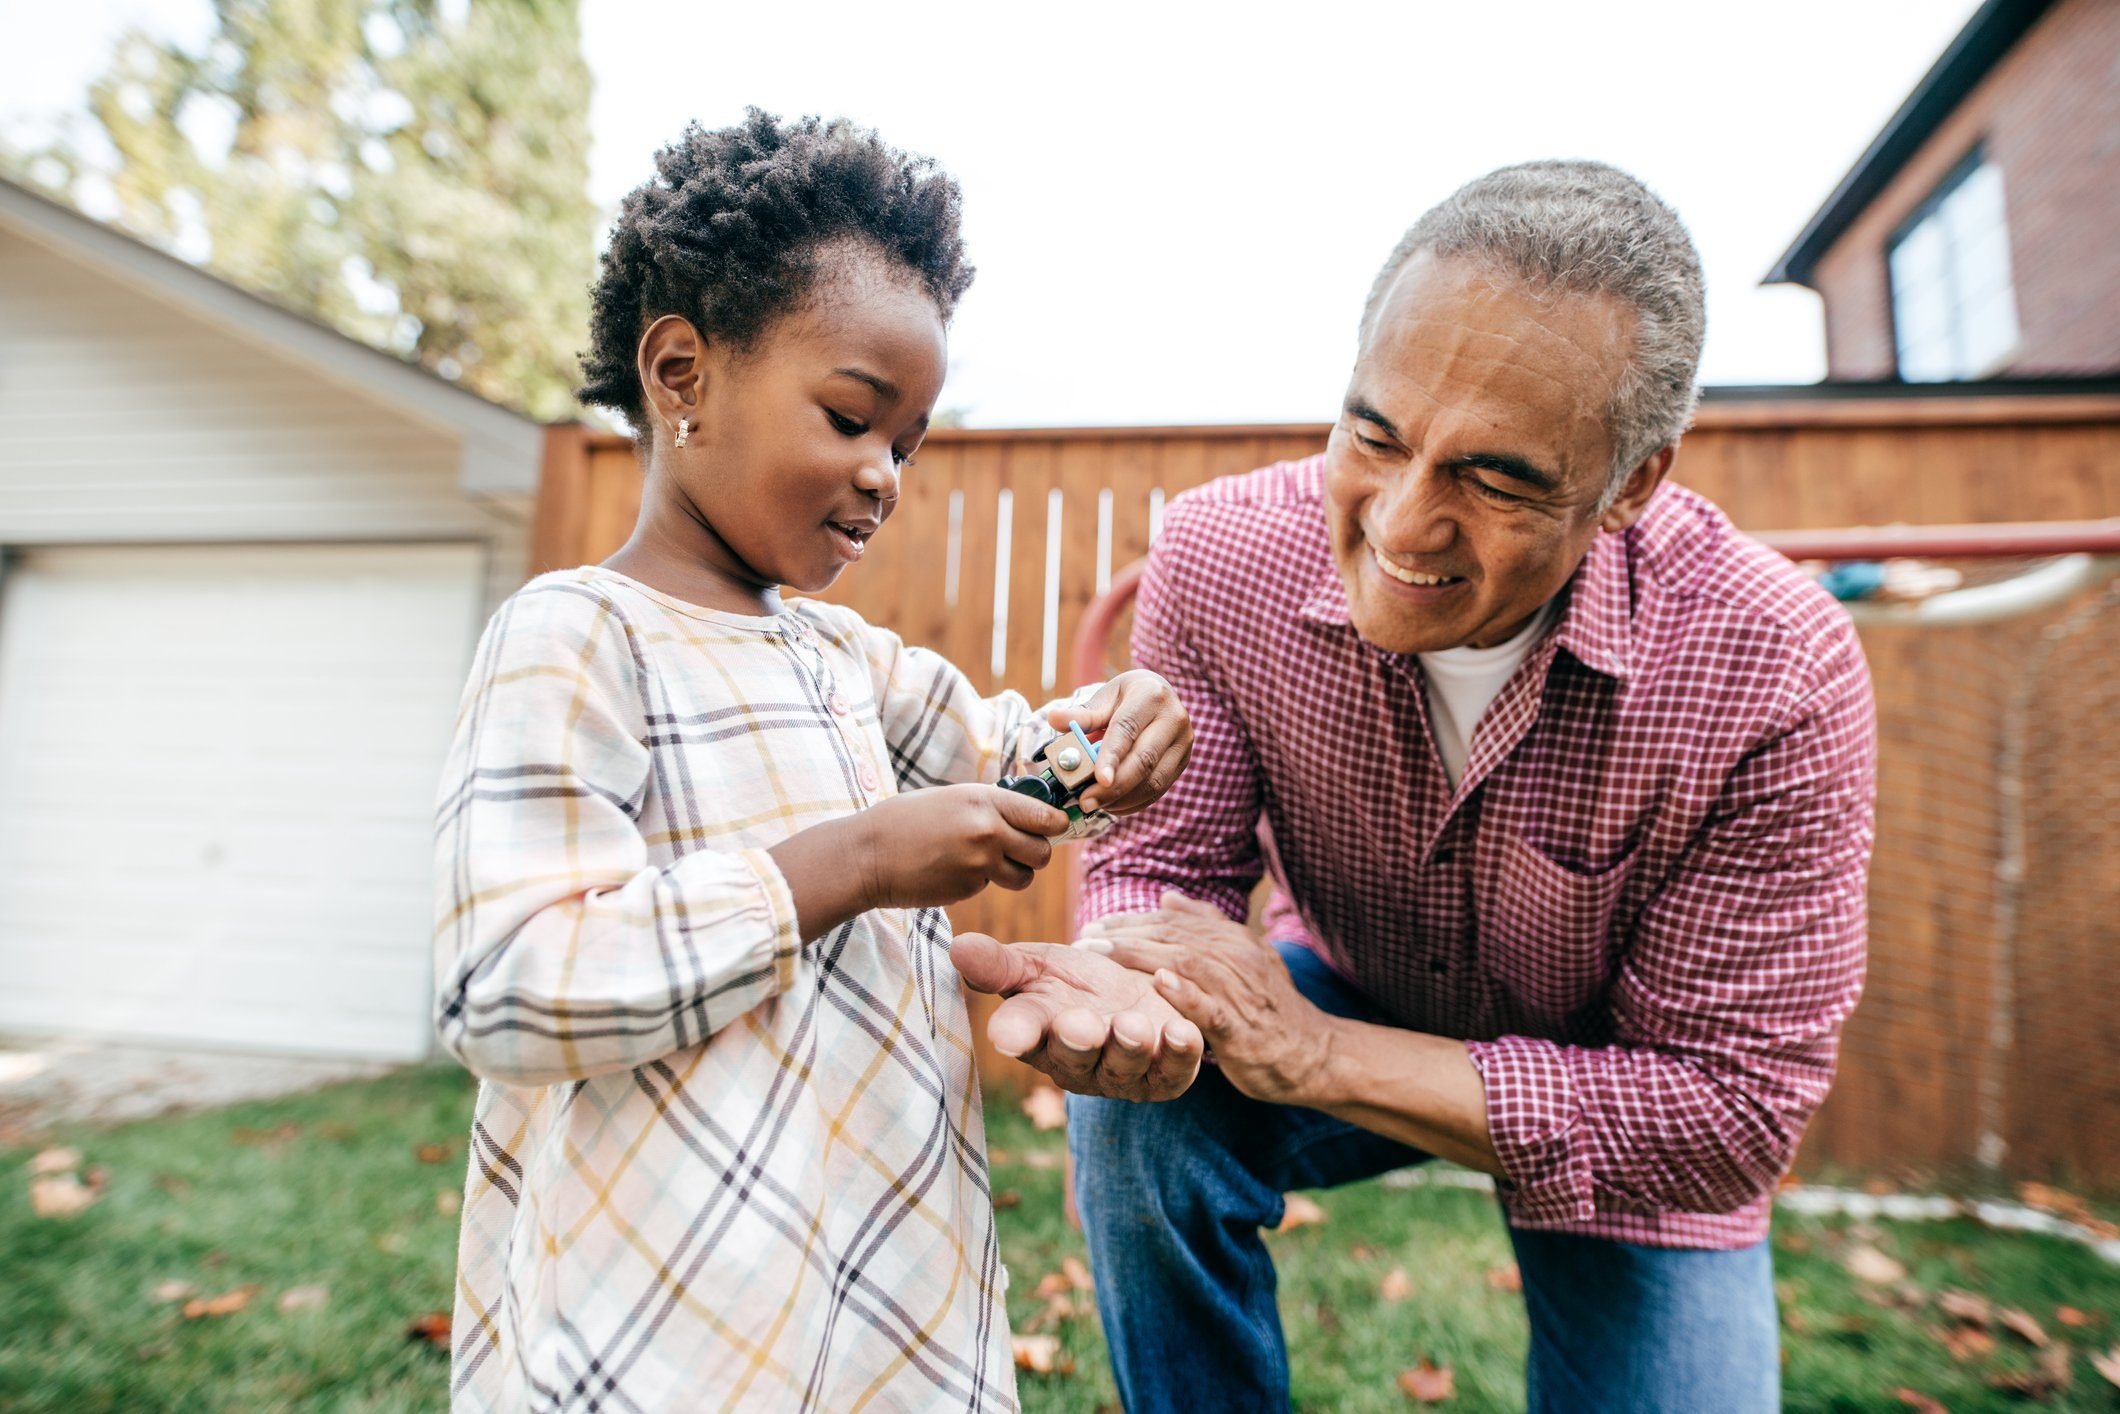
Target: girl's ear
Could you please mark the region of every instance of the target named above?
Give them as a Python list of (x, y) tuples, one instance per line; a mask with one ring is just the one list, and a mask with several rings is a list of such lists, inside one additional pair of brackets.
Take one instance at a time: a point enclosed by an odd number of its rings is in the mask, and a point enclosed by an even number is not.
[(705, 342), (689, 320), (675, 314), (659, 317), (643, 335), (637, 353), (637, 368), (647, 412), (664, 426), (654, 439), (659, 441), (665, 433), (674, 439), (681, 420), (697, 429), (706, 390)]

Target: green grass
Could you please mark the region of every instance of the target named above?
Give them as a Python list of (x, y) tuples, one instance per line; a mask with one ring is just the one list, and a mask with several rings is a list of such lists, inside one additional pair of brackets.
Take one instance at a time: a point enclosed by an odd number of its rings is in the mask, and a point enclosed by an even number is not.
[[(25, 1150), (0, 1153), (0, 1402), (8, 1410), (393, 1410), (442, 1408), (447, 1356), (404, 1337), (411, 1319), (449, 1306), (456, 1220), (436, 1204), (460, 1185), (471, 1086), (450, 1070), (418, 1070), (272, 1102), (56, 1136), (109, 1173), (97, 1204), (72, 1219), (37, 1219), (28, 1207)], [(1892, 1391), (1909, 1385), (1953, 1410), (2114, 1410), (2116, 1398), (2083, 1357), (2120, 1341), (2120, 1270), (2072, 1243), (1988, 1231), (1972, 1223), (1875, 1225), (1785, 1216), (1777, 1225), (1777, 1274), (1784, 1296), (1787, 1407), (1795, 1411), (1901, 1410)], [(1456, 1371), (1456, 1410), (1520, 1409), (1525, 1327), (1520, 1298), (1489, 1286), (1487, 1272), (1509, 1262), (1508, 1244), (1488, 1196), (1450, 1189), (1390, 1189), (1374, 1182), (1316, 1195), (1328, 1221), (1273, 1237), (1300, 1409), (1408, 1410), (1395, 1375), (1424, 1356)], [(1027, 1411), (1080, 1411), (1117, 1406), (1103, 1344), (1086, 1294), (1074, 1294), (1074, 1315), (1048, 1315), (1037, 1282), (1084, 1249), (1061, 1215), (1060, 1134), (1036, 1131), (1011, 1107), (996, 1104), (991, 1119), (995, 1190), (1016, 1196), (1001, 1216), (1012, 1324), (1057, 1334), (1069, 1372), (1021, 1379)], [(1988, 1386), (1990, 1376), (2030, 1368), (2029, 1351), (2005, 1334), (1992, 1354), (1959, 1365), (1943, 1351), (1934, 1304), (1894, 1307), (1850, 1279), (1842, 1261), (1852, 1243), (1867, 1242), (1904, 1263), (1919, 1292), (1958, 1287), (2028, 1311), (2077, 1347), (2072, 1391), (2036, 1407)], [(190, 1281), (206, 1296), (256, 1283), (257, 1296), (239, 1313), (190, 1321), (151, 1292), (168, 1280)], [(324, 1309), (282, 1312), (275, 1303), (288, 1288), (322, 1283), (331, 1290)], [(1404, 1267), (1414, 1291), (1398, 1303), (1382, 1302), (1377, 1289), (1392, 1267)], [(2059, 1303), (2091, 1313), (2090, 1327), (2064, 1331), (2053, 1318)], [(446, 1144), (442, 1162), (422, 1162), (421, 1145)]]

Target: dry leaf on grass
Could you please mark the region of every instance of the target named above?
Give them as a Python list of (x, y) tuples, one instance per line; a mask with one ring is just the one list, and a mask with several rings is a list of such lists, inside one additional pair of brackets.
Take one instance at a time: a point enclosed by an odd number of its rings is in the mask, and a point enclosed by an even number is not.
[(1094, 1284), (1087, 1266), (1077, 1257), (1071, 1255), (1063, 1257), (1060, 1272), (1073, 1290), (1084, 1292), (1093, 1290)]
[(1962, 1363), (1987, 1357), (1996, 1349), (1997, 1341), (1983, 1328), (1972, 1326), (1958, 1326), (1945, 1329), (1936, 1333), (1954, 1360)]
[(2090, 1314), (2072, 1306), (2063, 1304), (2055, 1307), (2055, 1320), (2062, 1326), (2073, 1329), (2079, 1329), (2092, 1324), (2095, 1318)]
[(1937, 1295), (1937, 1306), (1943, 1314), (1966, 1324), (1983, 1327), (1990, 1325), (1993, 1319), (1993, 1310), (1987, 1298), (1977, 1294), (1954, 1289), (1946, 1289)]
[(67, 1218), (77, 1215), (95, 1202), (100, 1193), (101, 1185), (84, 1183), (71, 1172), (33, 1178), (28, 1189), (33, 1213), (40, 1218)]
[(1019, 1370), (1042, 1375), (1072, 1373), (1073, 1361), (1061, 1357), (1059, 1336), (1044, 1334), (1012, 1334), (1011, 1342), (1014, 1361)]
[(1843, 1260), (1844, 1267), (1857, 1281), (1878, 1286), (1888, 1286), (1904, 1280), (1907, 1274), (1905, 1266), (1866, 1242), (1850, 1248)]
[(992, 1201), (993, 1207), (997, 1210), (1009, 1210), (1018, 1207), (1022, 1200), (1020, 1192), (1012, 1189), (1004, 1189), (994, 1193)]
[(1506, 1292), (1520, 1292), (1522, 1288), (1521, 1274), (1517, 1263), (1510, 1263), (1503, 1266), (1491, 1268), (1485, 1274), (1486, 1285), (1495, 1290)]
[(1988, 1384), (1992, 1387), (2028, 1400), (2044, 1401), (2069, 1390), (2073, 1382), (2070, 1351), (2066, 1345), (2048, 1345), (2035, 1357), (2033, 1369), (2028, 1372), (2007, 1372), (1989, 1377)]
[(300, 1135), (300, 1126), (291, 1121), (270, 1129), (263, 1129), (246, 1126), (238, 1126), (230, 1131), (230, 1142), (240, 1145), (272, 1149), (284, 1147)]
[(451, 1337), (451, 1315), (443, 1312), (432, 1312), (414, 1319), (406, 1329), (407, 1341), (419, 1341), (439, 1350), (447, 1351), (450, 1347)]
[(1999, 1324), (2037, 1349), (2044, 1349), (2049, 1342), (2045, 1331), (2037, 1321), (2026, 1312), (2013, 1308), (2005, 1308), (1998, 1311), (1997, 1318)]
[(186, 1302), (181, 1309), (182, 1317), (187, 1320), (227, 1316), (244, 1310), (261, 1288), (257, 1283), (240, 1286), (216, 1296), (195, 1298)]
[(419, 1144), (415, 1148), (414, 1153), (418, 1161), (424, 1164), (439, 1164), (445, 1162), (450, 1156), (453, 1146), (448, 1143), (435, 1142)]
[(1032, 1292), (1034, 1297), (1040, 1300), (1049, 1300), (1055, 1296), (1064, 1294), (1071, 1290), (1071, 1284), (1063, 1273), (1056, 1271), (1043, 1275)]
[(1064, 1094), (1057, 1088), (1050, 1085), (1040, 1085), (1025, 1096), (1020, 1105), (1021, 1112), (1029, 1117), (1037, 1130), (1044, 1131), (1064, 1127), (1066, 1120), (1066, 1104)]
[(1282, 1232), (1324, 1223), (1327, 1219), (1327, 1212), (1317, 1203), (1303, 1194), (1291, 1193), (1284, 1196), (1284, 1215), (1275, 1231)]
[(2088, 1357), (2094, 1370), (2109, 1383), (2120, 1389), (2120, 1345), (2116, 1345), (2103, 1355), (2093, 1353)]
[(185, 1300), (196, 1294), (196, 1286), (191, 1282), (178, 1279), (170, 1279), (157, 1283), (150, 1291), (151, 1299), (160, 1305)]
[(1379, 1295), (1386, 1303), (1394, 1303), (1402, 1301), (1412, 1294), (1413, 1285), (1408, 1275), (1403, 1267), (1395, 1267), (1383, 1277), (1379, 1287)]
[(321, 1309), (329, 1304), (329, 1287), (319, 1284), (292, 1287), (281, 1294), (276, 1303), (277, 1309), (283, 1313)]
[(1893, 1391), (1894, 1397), (1902, 1404), (1919, 1414), (1948, 1414), (1947, 1408), (1937, 1400), (1906, 1387), (1899, 1387)]
[(1031, 1150), (1022, 1155), (1022, 1161), (1025, 1166), (1034, 1170), (1048, 1171), (1061, 1167), (1062, 1159), (1058, 1153), (1047, 1150)]
[(26, 1165), (31, 1175), (50, 1175), (70, 1172), (79, 1168), (83, 1157), (79, 1149), (67, 1147), (55, 1147), (40, 1151)]
[(1398, 1377), (1398, 1385), (1411, 1399), (1424, 1404), (1441, 1403), (1454, 1397), (1454, 1369), (1447, 1365), (1439, 1367), (1427, 1359), (1421, 1359), (1415, 1367), (1401, 1371)]
[(438, 1215), (446, 1217), (457, 1215), (461, 1210), (462, 1194), (454, 1189), (444, 1189), (436, 1191), (435, 1206)]

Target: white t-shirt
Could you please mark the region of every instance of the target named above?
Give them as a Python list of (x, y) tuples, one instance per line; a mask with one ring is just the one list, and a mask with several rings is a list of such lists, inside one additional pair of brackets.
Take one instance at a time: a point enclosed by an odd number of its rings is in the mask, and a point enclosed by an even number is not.
[(1432, 729), (1450, 787), (1455, 790), (1465, 771), (1471, 740), (1480, 717), (1538, 644), (1552, 616), (1554, 606), (1550, 600), (1516, 636), (1502, 644), (1484, 648), (1464, 647), (1417, 655), (1424, 672)]

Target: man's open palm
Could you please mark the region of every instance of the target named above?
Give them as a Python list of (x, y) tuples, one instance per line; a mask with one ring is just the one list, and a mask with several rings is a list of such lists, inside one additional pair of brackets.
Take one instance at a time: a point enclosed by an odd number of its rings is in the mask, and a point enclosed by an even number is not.
[(1176, 1012), (1156, 991), (1150, 977), (1088, 950), (1046, 943), (1003, 945), (987, 935), (967, 933), (953, 940), (952, 961), (971, 988), (1005, 998), (988, 1022), (987, 1033), (997, 1050), (1025, 1061), (1074, 1093), (1137, 1100), (1167, 1100), (1182, 1094), (1196, 1078), (1205, 1046), (1199, 1028)]

